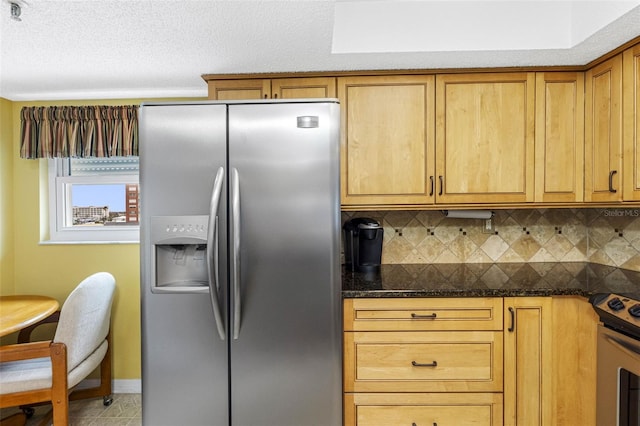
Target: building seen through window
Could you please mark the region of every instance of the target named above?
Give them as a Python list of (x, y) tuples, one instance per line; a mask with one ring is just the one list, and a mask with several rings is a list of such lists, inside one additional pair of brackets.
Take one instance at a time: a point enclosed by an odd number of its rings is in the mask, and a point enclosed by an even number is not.
[(73, 226), (90, 225), (125, 225), (129, 224), (138, 225), (139, 221), (139, 191), (137, 183), (124, 183), (122, 184), (72, 184), (71, 189)]

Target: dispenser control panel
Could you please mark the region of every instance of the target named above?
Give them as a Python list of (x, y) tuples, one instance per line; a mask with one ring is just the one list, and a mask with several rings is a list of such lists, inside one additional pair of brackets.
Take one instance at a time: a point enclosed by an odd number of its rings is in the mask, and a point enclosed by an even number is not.
[(206, 225), (187, 223), (176, 223), (172, 224), (167, 224), (165, 231), (169, 234), (194, 234), (196, 235), (201, 234), (206, 235), (206, 231), (207, 229)]
[(155, 216), (151, 218), (152, 226), (152, 238), (154, 244), (160, 244), (168, 240), (173, 240), (177, 239), (181, 240), (188, 239), (206, 240), (207, 236), (209, 215), (199, 215), (197, 216)]

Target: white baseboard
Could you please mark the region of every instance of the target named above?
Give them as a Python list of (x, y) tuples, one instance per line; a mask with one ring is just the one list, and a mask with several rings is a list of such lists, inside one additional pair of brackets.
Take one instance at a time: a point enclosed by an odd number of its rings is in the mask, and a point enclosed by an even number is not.
[[(139, 379), (123, 380), (125, 379), (115, 379), (112, 384), (112, 390), (114, 394), (141, 393), (141, 380)], [(99, 385), (99, 379), (88, 379), (82, 381), (78, 384), (76, 388), (81, 389), (95, 387)]]

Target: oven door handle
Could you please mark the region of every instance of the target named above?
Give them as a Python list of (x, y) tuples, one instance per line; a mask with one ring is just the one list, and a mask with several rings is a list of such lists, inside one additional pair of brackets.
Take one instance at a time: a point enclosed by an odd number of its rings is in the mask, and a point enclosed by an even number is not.
[(623, 352), (632, 357), (636, 357), (640, 356), (640, 347), (634, 344), (627, 341), (620, 340), (612, 336), (608, 335), (604, 337), (607, 342), (614, 346), (617, 349)]

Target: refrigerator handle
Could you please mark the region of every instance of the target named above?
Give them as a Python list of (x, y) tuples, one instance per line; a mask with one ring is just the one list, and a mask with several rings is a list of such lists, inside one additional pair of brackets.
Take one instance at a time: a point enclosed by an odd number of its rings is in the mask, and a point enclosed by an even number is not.
[(209, 285), (209, 291), (215, 320), (219, 336), (222, 341), (226, 339), (224, 322), (222, 318), (220, 306), (218, 298), (219, 280), (218, 274), (219, 268), (218, 262), (219, 260), (218, 237), (218, 218), (217, 214), (222, 190), (222, 186), (224, 178), (224, 168), (220, 167), (217, 172), (214, 183), (211, 199), (208, 224), (207, 233), (207, 270)]
[(232, 267), (233, 293), (234, 300), (233, 323), (233, 338), (237, 340), (239, 336), (241, 317), (241, 303), (240, 280), (240, 191), (239, 177), (237, 169), (233, 168), (231, 179), (231, 200), (232, 222), (233, 235), (232, 239), (233, 244)]

